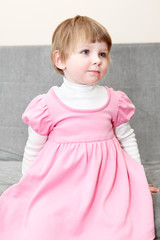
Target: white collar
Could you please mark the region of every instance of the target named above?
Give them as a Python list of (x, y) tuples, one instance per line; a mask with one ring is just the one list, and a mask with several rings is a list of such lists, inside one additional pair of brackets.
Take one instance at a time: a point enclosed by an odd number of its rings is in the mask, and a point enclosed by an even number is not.
[(62, 85), (61, 87), (66, 89), (67, 90), (71, 92), (77, 92), (75, 91), (79, 92), (84, 93), (82, 92), (86, 93), (84, 92), (89, 92), (95, 89), (96, 85), (86, 85), (74, 83), (68, 80), (67, 80), (64, 76)]

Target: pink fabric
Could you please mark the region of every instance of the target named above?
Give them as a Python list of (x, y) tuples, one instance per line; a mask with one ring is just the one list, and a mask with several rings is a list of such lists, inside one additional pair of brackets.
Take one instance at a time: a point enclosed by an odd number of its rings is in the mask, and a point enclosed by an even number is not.
[(48, 135), (53, 128), (53, 123), (51, 120), (47, 106), (45, 102), (44, 103), (43, 95), (39, 95), (41, 96), (38, 96), (34, 99), (31, 102), (27, 108), (25, 112), (22, 117), (24, 122), (31, 126), (38, 134), (43, 135)]
[(118, 104), (118, 110), (116, 122), (115, 121), (114, 127), (116, 127), (130, 120), (133, 115), (135, 111), (135, 107), (134, 106), (128, 97), (124, 93), (119, 91), (120, 96)]
[(0, 199), (0, 240), (65, 240), (110, 240), (154, 240), (154, 228), (152, 200), (148, 185), (142, 165), (138, 163), (130, 157), (122, 150), (118, 141), (114, 135), (113, 125), (116, 126), (129, 120), (134, 113), (134, 107), (126, 95), (120, 92), (116, 92), (112, 89), (106, 88), (109, 95), (109, 99), (103, 107), (93, 110), (77, 110), (69, 107), (62, 103), (52, 89), (46, 94), (34, 99), (26, 110), (23, 116), (23, 120), (31, 125), (32, 128), (42, 135), (50, 133), (48, 140), (26, 175), (21, 179), (19, 183), (11, 187), (4, 193)]

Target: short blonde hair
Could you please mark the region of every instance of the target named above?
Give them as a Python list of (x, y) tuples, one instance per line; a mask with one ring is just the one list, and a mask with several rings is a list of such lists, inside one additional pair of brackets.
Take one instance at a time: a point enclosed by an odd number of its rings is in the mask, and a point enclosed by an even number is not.
[(110, 60), (109, 55), (110, 50), (112, 45), (112, 41), (110, 36), (106, 28), (96, 21), (86, 16), (80, 16), (78, 15), (73, 18), (70, 18), (64, 21), (60, 24), (58, 26), (55, 30), (52, 37), (52, 44), (51, 57), (53, 64), (54, 67), (59, 73), (64, 74), (62, 70), (57, 67), (56, 66), (54, 62), (54, 54), (58, 49), (61, 59), (61, 61), (65, 62), (65, 61), (75, 49), (77, 42), (82, 39), (92, 43), (99, 41), (99, 42), (103, 41), (107, 44), (108, 48), (108, 60)]

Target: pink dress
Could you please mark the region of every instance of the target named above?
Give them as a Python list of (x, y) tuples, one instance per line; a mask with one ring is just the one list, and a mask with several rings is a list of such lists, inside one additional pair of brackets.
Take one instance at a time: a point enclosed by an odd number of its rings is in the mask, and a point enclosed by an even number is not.
[(125, 153), (114, 134), (114, 127), (126, 122), (131, 118), (134, 113), (134, 106), (125, 94), (106, 87), (108, 92), (109, 98), (104, 106), (100, 108), (91, 110), (79, 110), (66, 106), (55, 94), (52, 87), (48, 93), (37, 97), (29, 104), (23, 116), (23, 120), (27, 123), (38, 133), (42, 135), (49, 135), (47, 142), (26, 175), (22, 177), (19, 183), (14, 185), (4, 192), (0, 200), (0, 240), (154, 240), (154, 226), (152, 200), (148, 185), (142, 165), (138, 163)]

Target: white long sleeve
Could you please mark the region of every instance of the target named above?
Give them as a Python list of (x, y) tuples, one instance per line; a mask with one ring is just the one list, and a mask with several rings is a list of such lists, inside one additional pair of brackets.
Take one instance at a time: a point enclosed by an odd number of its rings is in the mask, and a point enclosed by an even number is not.
[(138, 147), (134, 132), (134, 131), (131, 127), (129, 123), (129, 122), (122, 124), (115, 129), (116, 136), (118, 139), (121, 145), (121, 146), (125, 151), (125, 152), (138, 162), (141, 163), (141, 161)]
[(29, 125), (28, 130), (28, 138), (24, 151), (23, 159), (22, 164), (22, 174), (25, 174), (28, 170), (32, 164), (43, 147), (44, 145), (47, 140), (48, 136), (44, 136), (37, 134)]

